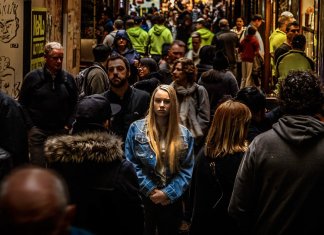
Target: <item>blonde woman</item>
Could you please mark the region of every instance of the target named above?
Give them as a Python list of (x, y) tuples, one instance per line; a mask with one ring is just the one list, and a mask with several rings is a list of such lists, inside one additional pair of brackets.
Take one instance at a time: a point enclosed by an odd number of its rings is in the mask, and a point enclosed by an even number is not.
[(157, 229), (159, 235), (170, 235), (177, 234), (179, 225), (181, 221), (182, 207), (180, 198), (188, 187), (191, 180), (194, 160), (193, 159), (193, 138), (188, 129), (179, 124), (178, 104), (177, 103), (176, 93), (172, 86), (166, 85), (160, 85), (153, 92), (148, 113), (145, 119), (139, 120), (132, 123), (129, 129), (125, 144), (125, 152), (126, 158), (134, 164), (143, 197), (145, 216), (145, 234), (150, 235), (154, 235)]
[(234, 222), (227, 214), (227, 209), (232, 191), (236, 174), (244, 153), (247, 149), (247, 135), (248, 125), (251, 119), (251, 114), (249, 108), (245, 105), (237, 101), (229, 100), (220, 105), (216, 110), (210, 129), (207, 136), (205, 145), (198, 154), (194, 170), (190, 196), (192, 197), (193, 207), (192, 223), (190, 230), (190, 234), (206, 234), (207, 230), (209, 234), (239, 234), (236, 226)]

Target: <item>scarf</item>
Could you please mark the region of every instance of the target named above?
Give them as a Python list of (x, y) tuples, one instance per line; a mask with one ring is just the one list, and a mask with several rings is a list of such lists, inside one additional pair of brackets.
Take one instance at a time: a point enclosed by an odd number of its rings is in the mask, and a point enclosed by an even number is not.
[(199, 123), (198, 124), (197, 115), (197, 111), (195, 105), (195, 100), (199, 96), (195, 96), (195, 93), (199, 91), (198, 90), (199, 85), (197, 83), (193, 83), (191, 87), (184, 88), (186, 87), (181, 86), (174, 82), (171, 84), (175, 89), (178, 96), (182, 96), (183, 98), (182, 102), (180, 103), (179, 101), (180, 118), (181, 124), (188, 128), (192, 134), (195, 138), (202, 136), (203, 136), (203, 133)]

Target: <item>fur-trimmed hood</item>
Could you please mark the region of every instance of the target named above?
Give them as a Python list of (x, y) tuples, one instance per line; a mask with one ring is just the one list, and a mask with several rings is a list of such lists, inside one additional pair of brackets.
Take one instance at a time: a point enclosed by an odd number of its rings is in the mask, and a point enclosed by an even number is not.
[(123, 159), (122, 139), (113, 134), (101, 132), (96, 132), (92, 133), (84, 133), (76, 135), (70, 135), (58, 136), (50, 138), (46, 141), (45, 146), (45, 154), (48, 162), (79, 163), (85, 162), (108, 163), (117, 160)]

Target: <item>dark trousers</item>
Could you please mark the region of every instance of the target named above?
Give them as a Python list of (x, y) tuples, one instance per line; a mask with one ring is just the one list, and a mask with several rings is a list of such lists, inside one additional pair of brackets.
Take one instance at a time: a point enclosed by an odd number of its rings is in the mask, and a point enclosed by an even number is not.
[(180, 225), (182, 217), (182, 204), (181, 200), (177, 200), (177, 201), (171, 204), (164, 206), (160, 204), (155, 204), (148, 198), (146, 197), (143, 199), (144, 207), (145, 230), (144, 235), (155, 235), (157, 230), (159, 235), (178, 235), (178, 229)]
[(38, 127), (34, 126), (29, 130), (28, 135), (29, 152), (30, 156), (30, 163), (36, 165), (43, 167), (46, 167), (46, 162), (44, 150), (44, 146), (45, 142), (49, 136), (61, 134), (66, 134), (67, 131), (63, 129), (56, 131), (50, 131), (42, 129)]
[(237, 72), (236, 81), (237, 79), (238, 87), (240, 88), (242, 76), (242, 64), (241, 62), (237, 62)]

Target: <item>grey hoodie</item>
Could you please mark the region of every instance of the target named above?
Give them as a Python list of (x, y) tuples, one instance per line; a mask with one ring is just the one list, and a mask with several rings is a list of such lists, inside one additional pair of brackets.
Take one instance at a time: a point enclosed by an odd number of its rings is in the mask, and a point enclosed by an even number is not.
[(324, 234), (324, 226), (322, 225), (324, 217), (323, 213), (324, 209), (324, 123), (310, 116), (285, 116), (280, 119), (278, 123), (273, 125), (273, 129), (257, 136), (251, 144), (242, 161), (238, 172), (236, 178), (233, 192), (229, 207), (229, 214), (237, 220), (243, 230), (248, 234), (276, 235), (283, 234), (302, 234), (306, 235), (317, 234)]

